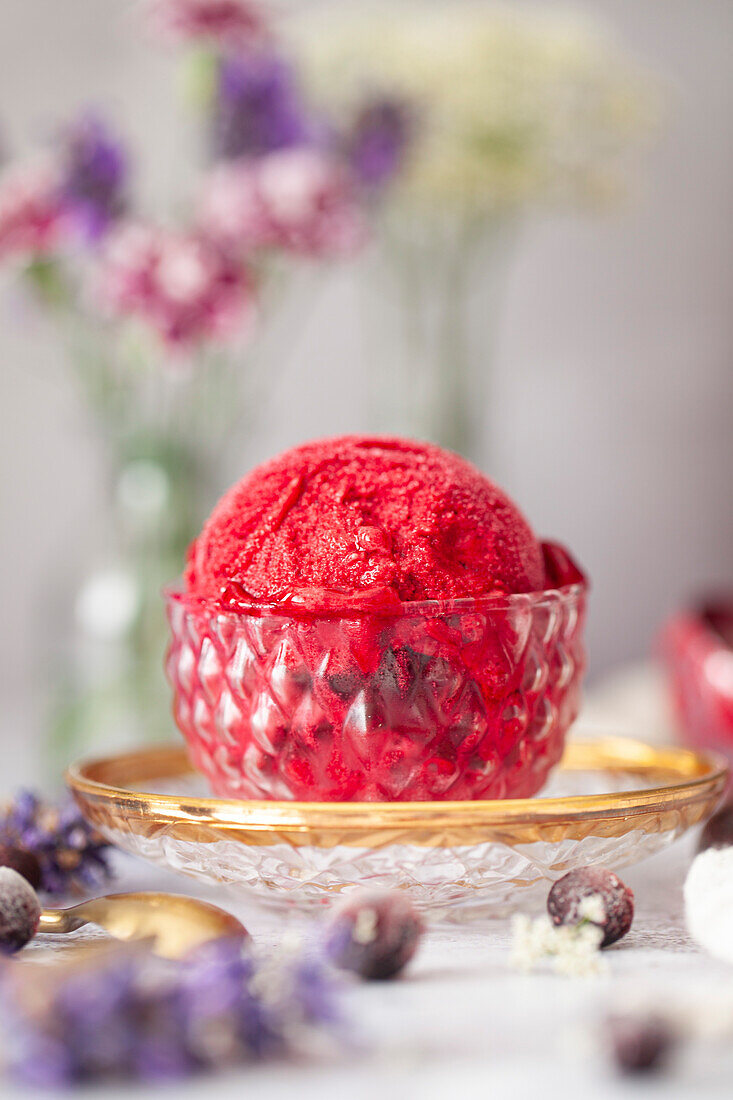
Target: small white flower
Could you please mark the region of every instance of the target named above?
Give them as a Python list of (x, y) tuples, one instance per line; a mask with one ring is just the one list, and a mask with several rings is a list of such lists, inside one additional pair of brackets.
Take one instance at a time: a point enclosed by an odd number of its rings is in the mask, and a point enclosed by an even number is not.
[(364, 945), (372, 943), (376, 938), (378, 922), (378, 916), (377, 912), (374, 908), (366, 907), (358, 911), (352, 934), (352, 938), (356, 943)]
[(607, 915), (602, 897), (598, 894), (594, 894), (586, 897), (581, 900), (578, 906), (578, 913), (582, 920), (597, 924), (604, 924)]
[(458, 0), (429, 4), (387, 4), (381, 0), (366, 5), (330, 4), (326, 18), (295, 20), (292, 46), (301, 55), (314, 96), (349, 119), (366, 88), (412, 106), (417, 116), (416, 140), (397, 183), (400, 196), (412, 206), (487, 212), (509, 210), (535, 199), (605, 199), (617, 191), (617, 180), (624, 175), (623, 156), (628, 146), (647, 130), (654, 113), (649, 107), (649, 84), (590, 23), (552, 12), (518, 10), (518, 5), (480, 4)]
[(588, 976), (602, 973), (605, 968), (600, 952), (600, 946), (603, 936), (602, 930), (592, 923), (583, 922), (574, 926), (554, 926), (546, 914), (533, 920), (522, 913), (514, 917), (512, 923), (512, 947), (510, 959), (512, 965), (527, 974), (535, 969), (540, 961), (550, 958), (552, 969), (558, 974), (569, 976)]

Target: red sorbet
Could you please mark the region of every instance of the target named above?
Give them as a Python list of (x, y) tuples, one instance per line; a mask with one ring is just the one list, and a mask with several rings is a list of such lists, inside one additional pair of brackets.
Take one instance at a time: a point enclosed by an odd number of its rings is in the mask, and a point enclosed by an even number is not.
[(562, 753), (565, 732), (576, 713), (584, 659), (582, 645), (585, 593), (583, 576), (560, 546), (539, 543), (517, 508), (495, 485), (465, 461), (434, 446), (395, 439), (346, 437), (301, 445), (254, 470), (223, 497), (190, 551), (183, 592), (171, 592), (168, 609), (172, 633), (166, 668), (174, 690), (174, 714), (196, 765), (208, 778), (215, 793), (227, 797), (320, 800), (416, 800), (521, 797), (535, 794)]
[(321, 606), (340, 598), (358, 605), (366, 599), (409, 601), (537, 591), (546, 587), (541, 547), (521, 512), (497, 486), (465, 460), (436, 446), (397, 439), (350, 436), (308, 443), (290, 450), (253, 470), (221, 499), (190, 551), (185, 579), (188, 592), (212, 601), (224, 598), (233, 581), (241, 596), (265, 603), (296, 602)]

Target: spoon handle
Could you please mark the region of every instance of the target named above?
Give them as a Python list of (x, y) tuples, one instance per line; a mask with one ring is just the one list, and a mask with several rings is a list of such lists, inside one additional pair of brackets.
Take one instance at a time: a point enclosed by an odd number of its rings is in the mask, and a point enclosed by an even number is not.
[(88, 923), (88, 919), (78, 911), (82, 907), (73, 907), (66, 909), (43, 909), (41, 914), (38, 932), (46, 934), (63, 934), (75, 931)]

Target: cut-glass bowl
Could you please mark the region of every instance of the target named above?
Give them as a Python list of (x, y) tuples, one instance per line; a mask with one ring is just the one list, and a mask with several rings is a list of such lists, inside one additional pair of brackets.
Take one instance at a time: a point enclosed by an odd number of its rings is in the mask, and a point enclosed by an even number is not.
[(721, 758), (680, 748), (657, 748), (627, 738), (569, 743), (561, 764), (541, 796), (527, 799), (421, 802), (315, 802), (226, 800), (207, 795), (204, 780), (194, 772), (182, 746), (154, 748), (74, 765), (67, 779), (84, 816), (114, 844), (156, 864), (232, 888), (251, 899), (286, 908), (319, 908), (347, 889), (363, 885), (406, 889), (418, 906), (434, 917), (461, 920), (480, 913), (501, 914), (524, 904), (531, 894), (575, 867), (591, 863), (618, 870), (660, 850), (714, 811), (726, 786), (727, 768)]

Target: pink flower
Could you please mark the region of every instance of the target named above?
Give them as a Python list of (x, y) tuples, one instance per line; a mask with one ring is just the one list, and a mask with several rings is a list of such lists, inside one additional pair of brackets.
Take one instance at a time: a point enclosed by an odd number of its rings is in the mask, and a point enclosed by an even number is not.
[(156, 32), (169, 39), (176, 41), (198, 41), (205, 40), (218, 46), (239, 49), (260, 44), (269, 37), (269, 31), (267, 21), (259, 5), (248, 0), (148, 0), (151, 24)]
[(63, 212), (59, 191), (59, 181), (51, 165), (43, 160), (6, 169), (0, 178), (0, 258), (15, 256), (27, 261), (52, 251), (58, 242)]
[(218, 165), (207, 174), (200, 193), (198, 208), (198, 219), (203, 231), (226, 247), (244, 250), (248, 252), (272, 244), (272, 226), (259, 191), (257, 161), (253, 159), (244, 159)]
[(102, 256), (99, 291), (103, 301), (114, 315), (137, 318), (148, 323), (169, 346), (187, 347), (207, 339), (225, 341), (241, 333), (251, 319), (253, 310), (253, 292), (249, 275), (243, 267), (211, 242), (193, 233), (171, 231), (137, 223), (124, 223), (110, 235)]
[(256, 159), (245, 159), (218, 166), (208, 176), (200, 195), (199, 222), (205, 232), (226, 246), (245, 250), (272, 247), (316, 257), (333, 257), (353, 254), (365, 241), (366, 227), (352, 178), (341, 162), (315, 149), (297, 148), (277, 151)]

